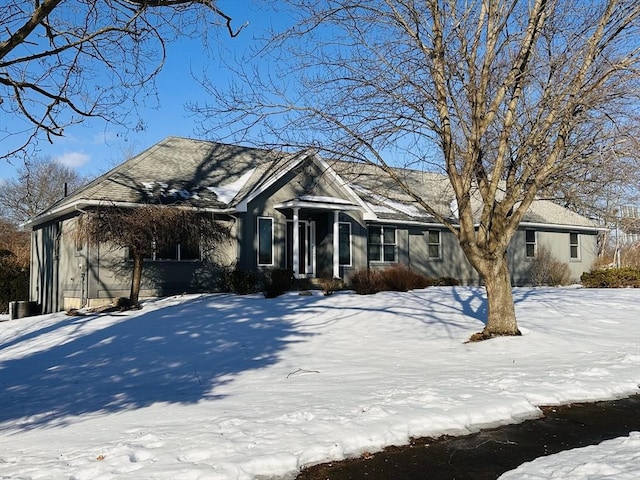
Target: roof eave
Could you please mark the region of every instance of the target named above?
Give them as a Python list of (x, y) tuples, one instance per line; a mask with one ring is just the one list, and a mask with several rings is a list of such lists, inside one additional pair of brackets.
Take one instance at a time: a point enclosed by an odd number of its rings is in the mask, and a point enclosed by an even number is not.
[[(133, 202), (111, 201), (107, 202), (100, 200), (80, 199), (61, 206), (46, 213), (33, 218), (22, 224), (21, 227), (33, 228), (63, 216), (76, 212), (82, 212), (84, 208), (97, 207), (111, 207), (134, 208), (140, 207), (144, 205), (139, 203)], [(222, 208), (200, 207), (185, 205), (174, 205), (178, 208), (190, 209), (209, 213), (232, 214), (237, 213), (237, 209), (233, 208)]]
[(528, 222), (524, 221), (519, 224), (520, 227), (543, 228), (555, 228), (564, 230), (595, 231), (606, 231), (610, 229), (603, 227), (599, 227), (595, 225), (589, 226), (585, 225), (560, 224), (537, 222)]
[[(591, 232), (606, 231), (610, 229), (604, 227), (592, 226), (585, 226), (566, 224), (559, 224), (536, 222), (521, 222), (519, 227), (528, 228), (551, 228), (569, 231), (582, 231)], [(406, 220), (394, 218), (381, 218), (375, 215), (365, 214), (363, 217), (364, 221), (388, 224), (396, 224), (411, 225), (433, 227), (446, 227), (442, 222), (435, 222), (415, 220)], [(455, 228), (459, 228), (459, 225), (453, 224)], [(475, 228), (479, 227), (479, 224), (474, 224)]]

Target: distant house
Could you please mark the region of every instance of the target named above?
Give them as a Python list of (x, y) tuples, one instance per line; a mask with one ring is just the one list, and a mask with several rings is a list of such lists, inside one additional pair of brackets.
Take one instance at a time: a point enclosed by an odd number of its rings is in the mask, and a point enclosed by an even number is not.
[[(115, 297), (129, 295), (128, 252), (103, 245), (96, 247), (78, 244), (73, 234), (78, 217), (91, 208), (114, 206), (134, 207), (144, 203), (173, 204), (196, 209), (229, 225), (232, 239), (214, 252), (202, 252), (198, 245), (183, 245), (178, 238), (174, 248), (156, 251), (146, 264), (141, 296), (157, 296), (201, 289), (203, 273), (212, 260), (246, 270), (291, 268), (297, 277), (337, 277), (347, 280), (351, 273), (360, 268), (379, 268), (400, 263), (432, 277), (454, 277), (464, 284), (477, 284), (481, 280), (465, 258), (452, 233), (403, 193), (376, 166), (337, 161), (328, 161), (309, 151), (293, 154), (173, 137), (169, 137), (51, 206), (28, 223), (32, 231), (30, 297), (46, 312), (108, 302)], [(508, 249), (513, 285), (528, 284), (530, 263), (540, 245), (546, 246), (557, 258), (569, 264), (574, 278), (589, 269), (596, 256), (597, 227), (591, 221), (549, 201), (536, 200)], [(397, 170), (410, 187), (418, 189), (441, 214), (455, 221), (456, 209), (447, 179), (441, 175), (412, 170)]]
[(628, 205), (620, 206), (618, 223), (615, 234), (620, 245), (629, 245), (640, 242), (640, 207)]

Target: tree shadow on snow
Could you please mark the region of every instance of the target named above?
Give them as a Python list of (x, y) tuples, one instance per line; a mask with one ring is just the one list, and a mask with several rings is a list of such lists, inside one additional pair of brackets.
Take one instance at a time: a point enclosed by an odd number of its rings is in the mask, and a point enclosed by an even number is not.
[(314, 302), (314, 297), (287, 296), (271, 299), (218, 295), (200, 297), (155, 310), (120, 314), (117, 318), (107, 315), (66, 317), (53, 326), (0, 345), (0, 349), (15, 348), (28, 349), (32, 352), (0, 363), (0, 430), (30, 429), (64, 425), (71, 417), (136, 409), (160, 402), (191, 404), (205, 399), (220, 398), (215, 390), (243, 372), (265, 368), (277, 362), (281, 353), (290, 343), (304, 341), (307, 334), (298, 331), (287, 315)]
[[(488, 318), (488, 303), (485, 288), (480, 286), (472, 286), (468, 287), (437, 287), (443, 289), (449, 289), (456, 304), (445, 302), (440, 302), (430, 299), (429, 304), (426, 308), (427, 314), (425, 321), (429, 323), (449, 324), (452, 326), (462, 326), (457, 322), (451, 321), (446, 313), (452, 309), (466, 317), (472, 318), (480, 322), (486, 326)], [(545, 292), (529, 288), (517, 288), (513, 290), (514, 305), (517, 305), (531, 298), (535, 298), (538, 295), (544, 295)], [(446, 322), (443, 318), (447, 318)]]

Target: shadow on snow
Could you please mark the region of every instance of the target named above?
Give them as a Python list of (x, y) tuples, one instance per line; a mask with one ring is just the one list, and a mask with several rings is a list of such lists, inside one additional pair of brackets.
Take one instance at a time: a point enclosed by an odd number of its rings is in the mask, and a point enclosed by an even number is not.
[[(286, 319), (288, 314), (309, 306), (315, 297), (287, 296), (269, 300), (257, 297), (219, 296), (201, 297), (157, 310), (120, 314), (121, 319), (108, 315), (66, 317), (54, 325), (1, 345), (0, 349), (22, 346), (30, 349), (29, 353), (0, 363), (0, 424), (12, 420), (18, 423), (0, 428), (5, 430), (39, 428), (64, 425), (69, 417), (142, 408), (158, 402), (193, 404), (203, 399), (217, 398), (216, 388), (231, 381), (242, 372), (264, 368), (277, 362), (280, 354), (290, 343), (303, 341), (308, 334), (297, 331), (295, 325)], [(51, 341), (59, 341), (56, 345), (37, 347)], [(35, 346), (30, 348), (25, 342), (34, 342)]]
[[(155, 310), (111, 315), (94, 315), (79, 317), (65, 317), (58, 322), (0, 345), (0, 349), (19, 348), (29, 349), (30, 353), (0, 363), (0, 424), (15, 420), (17, 424), (0, 426), (0, 430), (29, 429), (64, 425), (71, 417), (142, 408), (159, 402), (191, 404), (204, 399), (220, 398), (215, 390), (244, 372), (264, 368), (276, 363), (280, 355), (291, 343), (303, 341), (312, 334), (303, 332), (288, 315), (313, 314), (316, 302), (324, 297), (290, 295), (272, 299), (226, 295), (200, 297)], [(375, 310), (414, 318), (428, 325), (444, 327), (448, 337), (453, 337), (453, 330), (468, 330), (468, 317), (486, 324), (487, 306), (485, 289), (481, 287), (451, 288), (450, 294), (457, 301), (449, 303), (426, 297), (420, 308), (408, 307), (400, 297)], [(514, 301), (519, 304), (537, 291), (514, 291)], [(342, 311), (326, 322), (332, 322), (353, 314)], [(318, 313), (332, 307), (321, 302)], [(37, 348), (45, 343), (60, 340), (59, 344)]]

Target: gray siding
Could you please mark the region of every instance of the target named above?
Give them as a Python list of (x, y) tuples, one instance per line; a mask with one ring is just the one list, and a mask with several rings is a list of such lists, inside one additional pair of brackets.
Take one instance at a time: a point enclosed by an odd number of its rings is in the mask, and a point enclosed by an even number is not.
[(517, 285), (531, 285), (530, 270), (534, 258), (526, 257), (525, 230), (532, 230), (536, 232), (536, 249), (544, 245), (555, 258), (569, 265), (572, 282), (578, 283), (583, 272), (589, 271), (597, 256), (597, 236), (596, 232), (573, 231), (578, 235), (579, 249), (579, 256), (575, 259), (570, 258), (570, 230), (531, 228), (524, 226), (516, 232), (509, 248), (510, 267), (512, 274), (512, 284)]
[[(466, 258), (455, 236), (449, 231), (443, 228), (431, 227), (405, 227), (397, 225), (397, 243), (398, 261), (431, 278), (451, 277), (457, 279), (462, 285), (478, 285), (482, 280)], [(597, 236), (594, 232), (574, 231), (578, 236), (579, 254), (577, 259), (570, 258), (570, 231), (557, 229), (538, 229), (536, 229), (537, 246), (545, 246), (555, 258), (569, 265), (573, 282), (579, 282), (582, 273), (589, 270), (597, 257)], [(526, 257), (525, 226), (516, 232), (507, 252), (513, 286), (531, 285), (530, 271), (533, 259)], [(440, 258), (428, 258), (428, 230), (440, 230)], [(371, 262), (370, 268), (385, 268), (391, 264), (382, 262)]]
[[(131, 263), (126, 249), (110, 247), (107, 243), (98, 246), (76, 245), (74, 234), (77, 216), (58, 222), (47, 224), (32, 232), (32, 265), (30, 275), (30, 299), (38, 303), (44, 313), (109, 303), (116, 297), (129, 297), (131, 282)], [(152, 297), (190, 292), (211, 290), (218, 281), (217, 265), (230, 265), (236, 261), (236, 226), (231, 224), (231, 240), (225, 241), (209, 254), (206, 261), (144, 261), (141, 297)]]

